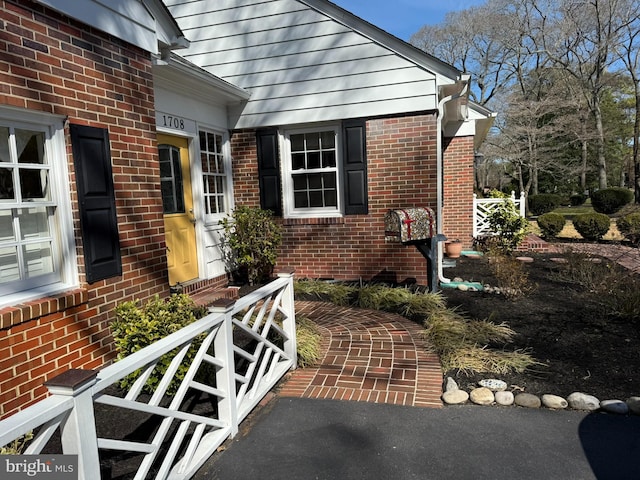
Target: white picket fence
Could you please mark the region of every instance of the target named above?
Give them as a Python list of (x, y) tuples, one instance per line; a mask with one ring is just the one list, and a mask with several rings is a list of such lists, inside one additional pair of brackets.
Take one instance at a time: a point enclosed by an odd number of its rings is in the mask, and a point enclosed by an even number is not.
[[(473, 238), (476, 238), (493, 234), (488, 219), (491, 212), (505, 200), (501, 198), (477, 198), (477, 194), (474, 194), (473, 199)], [(516, 198), (514, 190), (509, 198), (514, 202), (522, 217), (525, 217), (526, 213), (526, 200), (524, 192), (521, 192), (520, 197)]]
[[(52, 395), (0, 422), (0, 446), (8, 444), (32, 431), (37, 433), (23, 454), (40, 454), (59, 429), (61, 452), (47, 452), (78, 455), (79, 480), (96, 480), (101, 478), (99, 451), (118, 451), (142, 456), (134, 479), (189, 479), (226, 439), (235, 435), (241, 422), (288, 370), (295, 368), (297, 363), (293, 287), (293, 273), (284, 273), (271, 283), (236, 301), (226, 300), (211, 308), (209, 315), (171, 335), (99, 371), (71, 370), (46, 384)], [(158, 419), (154, 430), (146, 441), (124, 440), (120, 438), (101, 438), (96, 431), (96, 404), (116, 407), (121, 415), (108, 421), (127, 423), (139, 412)], [(196, 391), (208, 394), (215, 411), (200, 416), (185, 407), (187, 395)], [(181, 364), (188, 363), (184, 357), (194, 342), (201, 342), (184, 378), (173, 397), (165, 394)], [(168, 355), (173, 358), (153, 395), (143, 394), (143, 388), (161, 358)], [(105, 391), (136, 370), (142, 374), (125, 394), (116, 396)], [(205, 380), (195, 375), (204, 364), (214, 372)]]

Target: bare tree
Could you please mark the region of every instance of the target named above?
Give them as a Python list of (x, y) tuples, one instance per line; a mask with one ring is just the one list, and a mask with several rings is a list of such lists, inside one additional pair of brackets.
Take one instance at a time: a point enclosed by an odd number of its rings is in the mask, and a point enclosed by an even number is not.
[(411, 37), (410, 42), (415, 46), (448, 62), (463, 72), (472, 74), (475, 88), (471, 92), (472, 99), (482, 105), (486, 105), (510, 84), (513, 78), (513, 69), (509, 67), (516, 61), (511, 57), (513, 53), (511, 49), (506, 47), (506, 42), (511, 40), (512, 33), (508, 27), (513, 21), (511, 12), (493, 8), (493, 0), (485, 5), (447, 14), (442, 24), (436, 25), (425, 25)]
[(631, 161), (634, 167), (634, 176), (635, 198), (636, 203), (640, 203), (640, 92), (640, 19), (637, 14), (640, 10), (640, 0), (629, 0), (624, 6), (626, 13), (633, 21), (629, 22), (623, 26), (621, 34), (621, 41), (617, 44), (616, 53), (618, 58), (624, 66), (632, 82), (635, 106), (632, 144), (633, 148)]
[(588, 106), (593, 116), (597, 133), (596, 146), (598, 169), (598, 182), (600, 188), (607, 188), (607, 165), (605, 153), (605, 137), (601, 106), (603, 92), (607, 85), (608, 78), (606, 74), (613, 65), (614, 53), (620, 44), (622, 32), (632, 20), (625, 16), (627, 10), (621, 7), (625, 0), (548, 0), (545, 4), (548, 9), (541, 8), (541, 2), (531, 0), (534, 5), (533, 11), (539, 16), (538, 21), (540, 38), (538, 42), (555, 65), (572, 75), (582, 84)]

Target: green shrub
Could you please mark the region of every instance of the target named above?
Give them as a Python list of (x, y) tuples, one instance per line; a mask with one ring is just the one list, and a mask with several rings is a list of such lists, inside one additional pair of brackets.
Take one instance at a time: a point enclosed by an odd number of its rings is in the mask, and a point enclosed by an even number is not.
[[(177, 331), (205, 315), (206, 309), (197, 306), (186, 294), (175, 294), (163, 301), (157, 296), (142, 305), (138, 302), (131, 301), (120, 304), (115, 309), (116, 317), (111, 327), (119, 360)], [(150, 393), (154, 392), (173, 358), (178, 350), (163, 356), (150, 376), (144, 388), (145, 392)], [(175, 394), (202, 340), (195, 339), (167, 391), (168, 396)], [(130, 388), (141, 373), (137, 371), (126, 377), (121, 382), (121, 387)]]
[(610, 220), (608, 216), (602, 213), (587, 213), (578, 215), (573, 219), (573, 224), (577, 232), (586, 240), (601, 240), (608, 231), (610, 227)]
[(542, 215), (537, 218), (537, 222), (545, 238), (553, 238), (557, 237), (564, 227), (566, 222), (564, 216), (558, 213), (549, 212)]
[(228, 270), (239, 273), (240, 281), (247, 282), (251, 285), (268, 280), (277, 261), (277, 251), (281, 244), (282, 236), (280, 226), (274, 222), (272, 212), (258, 208), (237, 205), (231, 217), (223, 219), (219, 222), (223, 227), (224, 231), (222, 243)]
[(621, 234), (630, 241), (635, 244), (640, 243), (640, 212), (634, 212), (636, 213), (631, 213), (617, 219), (617, 227)]
[(634, 200), (634, 194), (630, 189), (619, 187), (614, 187), (596, 191), (591, 195), (592, 206), (596, 212), (609, 215), (614, 213), (621, 209), (624, 206), (630, 203)]
[(487, 219), (495, 240), (497, 249), (507, 253), (515, 250), (525, 237), (528, 231), (529, 224), (526, 218), (521, 217), (518, 209), (510, 198), (505, 198), (503, 202), (487, 215)]
[(571, 206), (578, 206), (582, 205), (586, 202), (587, 196), (586, 196), (582, 194), (574, 194), (570, 196), (569, 201)]
[(532, 215), (541, 215), (545, 213), (550, 212), (560, 206), (562, 199), (562, 197), (556, 194), (539, 194), (537, 195), (530, 195), (528, 198), (528, 202), (529, 210)]

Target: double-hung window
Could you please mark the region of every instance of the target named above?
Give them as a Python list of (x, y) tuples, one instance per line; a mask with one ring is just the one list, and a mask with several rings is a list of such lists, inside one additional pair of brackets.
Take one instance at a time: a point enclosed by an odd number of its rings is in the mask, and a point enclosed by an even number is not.
[(231, 171), (230, 164), (228, 160), (229, 156), (225, 154), (226, 147), (223, 134), (214, 132), (201, 130), (199, 133), (199, 140), (203, 185), (204, 212), (206, 217), (214, 221), (219, 216), (228, 213), (230, 209), (230, 189), (231, 180), (230, 175)]
[(336, 216), (341, 214), (340, 150), (339, 127), (326, 127), (317, 129), (285, 132), (284, 136), (286, 157), (285, 164), (285, 210), (288, 216), (312, 216), (316, 215), (329, 216)]
[(273, 211), (276, 216), (304, 218), (337, 217), (345, 215), (363, 215), (368, 213), (367, 157), (366, 152), (366, 119), (349, 119), (335, 125), (324, 125), (306, 128), (291, 128), (281, 131), (277, 128), (269, 128), (256, 131), (256, 140), (261, 208)]
[(65, 283), (72, 281), (75, 260), (73, 256), (71, 224), (69, 217), (70, 209), (66, 180), (67, 170), (61, 121), (40, 115), (14, 111), (8, 112), (0, 109), (0, 284), (1, 304), (6, 304), (36, 295), (36, 288), (39, 295), (58, 289)]

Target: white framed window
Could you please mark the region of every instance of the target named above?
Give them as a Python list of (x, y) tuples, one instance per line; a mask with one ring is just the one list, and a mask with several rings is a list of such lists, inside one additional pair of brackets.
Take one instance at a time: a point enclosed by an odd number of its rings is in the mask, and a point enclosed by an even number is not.
[(294, 217), (298, 216), (309, 217), (321, 216), (325, 217), (342, 216), (341, 196), (342, 184), (340, 176), (340, 141), (340, 126), (324, 126), (310, 129), (294, 130), (285, 131), (283, 135), (283, 175), (284, 209), (286, 216)]
[(77, 282), (77, 275), (67, 175), (67, 166), (62, 119), (46, 115), (17, 110), (0, 108), (0, 305), (8, 305), (68, 288)]
[(231, 173), (230, 156), (227, 152), (228, 146), (224, 134), (212, 131), (200, 130), (198, 133), (203, 191), (202, 192), (204, 203), (204, 214), (209, 223), (222, 216), (229, 213), (231, 208)]

